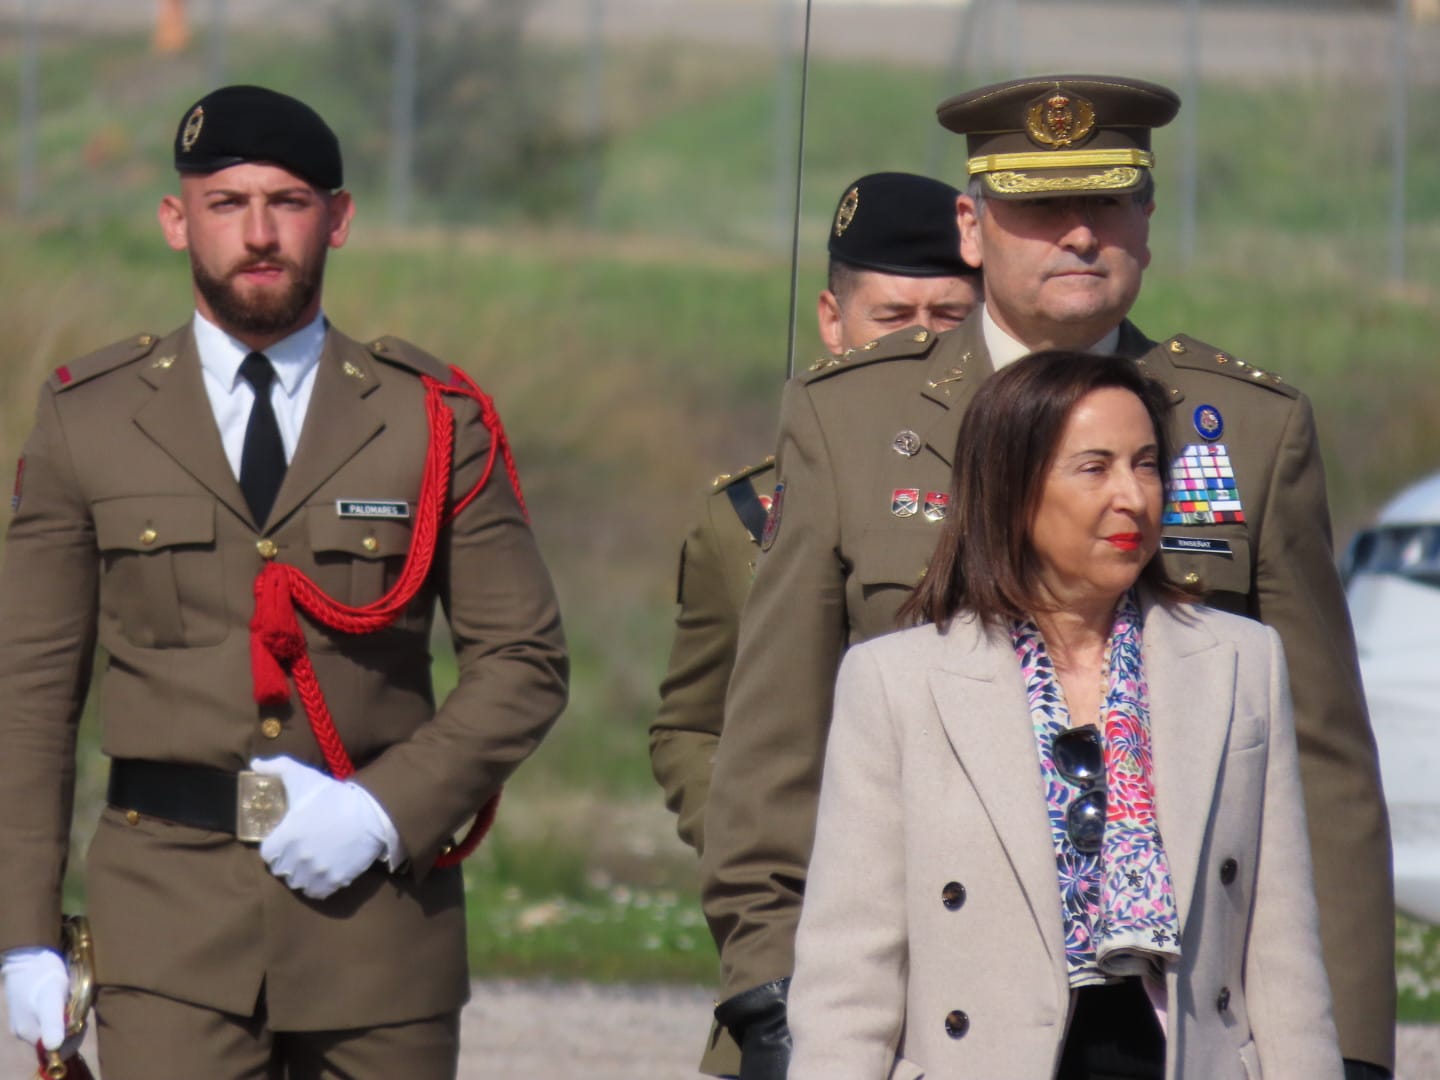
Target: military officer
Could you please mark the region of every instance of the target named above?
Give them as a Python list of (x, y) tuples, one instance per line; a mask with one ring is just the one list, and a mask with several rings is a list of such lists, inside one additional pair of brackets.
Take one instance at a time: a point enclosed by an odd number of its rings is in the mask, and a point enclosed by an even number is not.
[[(704, 842), (704, 810), (716, 746), (721, 732), (725, 692), (733, 664), (740, 612), (750, 587), (774, 484), (773, 457), (762, 463), (713, 481), (680, 553), (676, 630), (658, 714), (649, 732), (652, 768), (677, 819), (679, 837), (699, 852)], [(896, 328), (915, 325), (937, 332), (957, 326), (979, 302), (979, 273), (960, 257), (954, 203), (960, 192), (942, 181), (907, 173), (885, 172), (866, 175), (847, 185), (838, 202), (828, 235), (828, 285), (817, 298), (817, 326), (828, 355), (815, 363), (821, 368)], [(723, 1031), (713, 1030), (700, 1070), (717, 1075), (734, 1075), (739, 1052)]]
[[(945, 495), (959, 419), (977, 384), (996, 368), (1038, 348), (1069, 348), (1129, 355), (1169, 392), (1174, 443), (1183, 448), (1167, 503), (1161, 552), (1173, 577), (1206, 592), (1213, 604), (1266, 621), (1282, 634), (1290, 667), (1326, 957), (1349, 1077), (1384, 1077), (1393, 1064), (1393, 915), (1388, 829), (1348, 619), (1334, 567), (1324, 479), (1310, 404), (1297, 388), (1238, 356), (1183, 334), (1155, 343), (1126, 319), (1149, 261), (1148, 223), (1153, 207), (1151, 130), (1172, 120), (1180, 100), (1166, 87), (1121, 78), (1061, 75), (1020, 79), (961, 94), (939, 105), (940, 122), (968, 138), (970, 185), (957, 204), (963, 255), (984, 271), (981, 314), (944, 335), (905, 329), (836, 365), (791, 380), (782, 404), (775, 498), (753, 589), (744, 612), (709, 805), (702, 873), (705, 910), (721, 948), (725, 999), (715, 1012), (743, 1044), (745, 1080), (783, 1076), (788, 1058), (785, 995), (813, 831), (820, 769), (838, 661), (846, 646), (894, 629), (896, 610), (926, 565), (947, 506)], [(1214, 852), (1217, 875), (1226, 853)]]
[[(468, 993), (462, 880), (450, 840), (539, 741), (565, 703), (567, 664), (554, 593), (507, 470), (508, 449), (493, 410), (462, 374), (395, 337), (359, 345), (326, 321), (320, 302), (326, 251), (344, 244), (354, 211), (335, 134), (308, 105), (261, 87), (229, 86), (209, 93), (183, 115), (173, 144), (180, 189), (160, 202), (159, 223), (170, 247), (188, 252), (194, 287), (194, 317), (166, 336), (138, 335), (58, 368), (43, 389), (24, 455), (0, 578), (0, 805), (0, 949), (12, 1028), (28, 1042), (60, 1043), (66, 969), (56, 950), (73, 785), (75, 732), (97, 642), (104, 652), (100, 707), (110, 791), (88, 858), (88, 910), (94, 933), (99, 1054), (106, 1079), (257, 1076), (454, 1077), (460, 1008)], [(428, 646), (436, 599), (443, 601), (459, 663), (459, 686), (437, 707), (431, 690)]]

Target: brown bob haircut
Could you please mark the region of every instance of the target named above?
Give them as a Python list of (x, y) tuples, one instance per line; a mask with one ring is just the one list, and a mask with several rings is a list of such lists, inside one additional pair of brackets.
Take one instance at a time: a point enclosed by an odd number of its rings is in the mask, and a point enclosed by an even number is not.
[[(1167, 434), (1168, 401), (1163, 387), (1141, 374), (1133, 359), (1050, 349), (1026, 356), (985, 381), (967, 408), (957, 438), (951, 482), (949, 513), (923, 580), (899, 610), (901, 623), (933, 623), (945, 631), (956, 614), (970, 613), (991, 630), (1039, 610), (1038, 563), (1028, 535), (1067, 420), (1077, 403), (1092, 391), (1114, 387), (1132, 392), (1144, 405), (1154, 428), (1163, 484), (1167, 490), (1172, 457)], [(1142, 570), (1139, 580), (1163, 597), (1182, 600), (1189, 595), (1167, 577), (1157, 555)]]

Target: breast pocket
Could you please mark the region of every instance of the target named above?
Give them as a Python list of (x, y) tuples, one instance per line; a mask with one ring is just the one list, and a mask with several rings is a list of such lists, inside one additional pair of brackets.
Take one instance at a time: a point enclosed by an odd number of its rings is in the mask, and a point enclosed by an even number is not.
[(1207, 604), (1236, 613), (1248, 613), (1253, 569), (1252, 555), (1249, 537), (1241, 531), (1233, 531), (1192, 527), (1162, 528), (1161, 547), (1162, 563), (1172, 581), (1200, 592)]
[(863, 534), (855, 551), (852, 573), (860, 588), (861, 610), (850, 612), (863, 639), (895, 630), (895, 612), (924, 575), (939, 536), (938, 526), (922, 521), (910, 522), (913, 527), (873, 529)]
[(412, 533), (411, 518), (341, 517), (334, 503), (309, 508), (307, 516), (308, 535), (315, 566), (314, 578), (324, 591), (337, 601), (352, 606), (364, 606), (382, 598), (399, 582), (409, 551)]
[(100, 605), (103, 614), (117, 622), (126, 640), (145, 648), (191, 647), (218, 644), (232, 629), (224, 593), (222, 558), (215, 541), (215, 502), (208, 496), (166, 496), (150, 495), (108, 499), (95, 503), (93, 512), (102, 565)]

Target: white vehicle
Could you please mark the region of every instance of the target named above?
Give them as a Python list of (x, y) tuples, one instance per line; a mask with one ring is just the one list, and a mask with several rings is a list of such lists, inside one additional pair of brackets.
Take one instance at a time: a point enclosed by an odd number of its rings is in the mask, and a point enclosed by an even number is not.
[(1440, 474), (1432, 475), (1403, 491), (1381, 510), (1374, 525), (1356, 536), (1342, 562), (1368, 705), (1377, 745), (1391, 826), (1397, 907), (1411, 915), (1440, 925)]

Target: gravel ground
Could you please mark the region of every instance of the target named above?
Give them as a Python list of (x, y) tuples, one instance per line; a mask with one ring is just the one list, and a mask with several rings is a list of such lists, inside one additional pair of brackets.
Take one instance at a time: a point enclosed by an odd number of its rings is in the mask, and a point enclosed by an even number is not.
[[(462, 1020), (462, 1050), (459, 1080), (529, 1077), (559, 1080), (696, 1080), (695, 1065), (712, 1006), (709, 994), (700, 988), (612, 987), (590, 985), (477, 981)], [(1398, 1030), (1399, 1056), (1398, 1080), (1432, 1080), (1440, 1076), (1440, 1026), (1408, 1025)], [(15, 1080), (28, 1076), (31, 1062), (19, 1042), (4, 1036), (9, 1021), (0, 1031), (0, 1078)], [(93, 1039), (86, 1055), (94, 1064)]]

